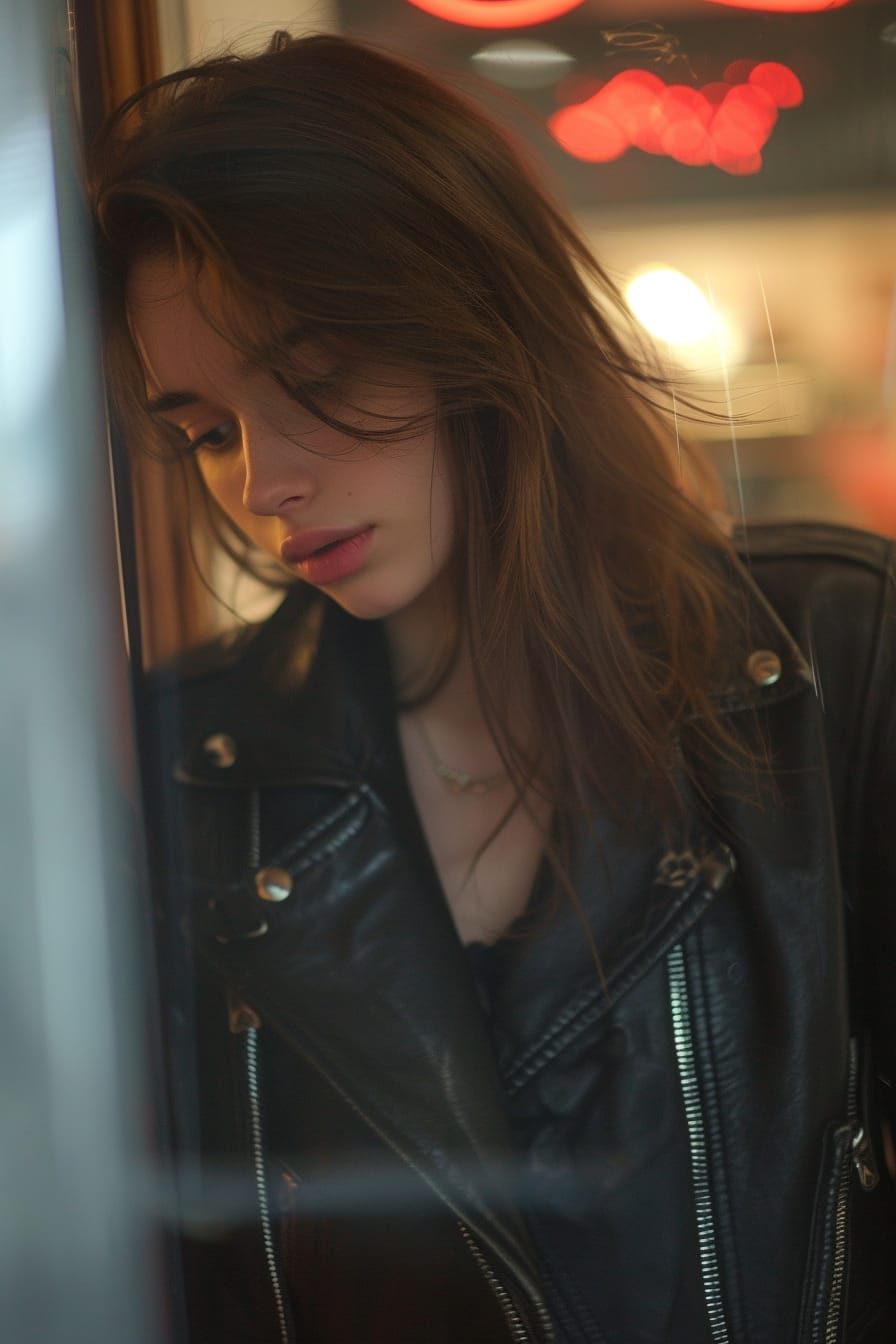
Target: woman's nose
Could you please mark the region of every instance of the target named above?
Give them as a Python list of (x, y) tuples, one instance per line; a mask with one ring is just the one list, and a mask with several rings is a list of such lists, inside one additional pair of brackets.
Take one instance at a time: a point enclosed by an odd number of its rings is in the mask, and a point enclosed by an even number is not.
[(261, 516), (278, 515), (313, 496), (317, 488), (312, 456), (283, 431), (271, 425), (257, 422), (244, 423), (242, 429), (244, 468), (243, 503), (248, 511)]

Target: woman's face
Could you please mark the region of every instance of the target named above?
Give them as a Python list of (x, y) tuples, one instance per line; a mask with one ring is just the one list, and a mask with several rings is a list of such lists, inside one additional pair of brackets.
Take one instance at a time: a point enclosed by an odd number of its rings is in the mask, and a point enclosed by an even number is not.
[[(446, 456), (435, 427), (435, 397), (431, 385), (419, 375), (381, 368), (371, 361), (353, 375), (349, 399), (360, 411), (335, 407), (332, 417), (381, 431), (393, 416), (398, 428), (410, 416), (429, 415), (425, 428), (412, 436), (396, 433), (397, 442), (366, 440), (327, 426), (295, 402), (265, 368), (245, 366), (240, 355), (206, 320), (192, 300), (173, 260), (159, 257), (136, 264), (129, 285), (129, 311), (146, 378), (148, 411), (183, 432), (210, 493), (232, 520), (252, 541), (359, 618), (378, 619), (394, 616), (428, 592), (447, 565), (455, 535)], [(301, 346), (296, 350), (296, 374), (303, 379), (324, 373), (325, 352)]]

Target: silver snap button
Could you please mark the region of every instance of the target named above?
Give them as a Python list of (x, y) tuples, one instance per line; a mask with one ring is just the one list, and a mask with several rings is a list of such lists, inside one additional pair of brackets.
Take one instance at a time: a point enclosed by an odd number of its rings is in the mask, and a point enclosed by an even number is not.
[(657, 880), (661, 883), (674, 889), (683, 888), (697, 874), (698, 866), (696, 856), (689, 850), (679, 852), (670, 852), (663, 856), (658, 866), (657, 873)]
[(258, 896), (263, 900), (276, 903), (285, 900), (291, 893), (293, 889), (293, 879), (289, 872), (279, 867), (266, 867), (259, 870), (255, 876), (255, 885)]
[(203, 743), (203, 751), (215, 768), (224, 769), (230, 768), (235, 762), (237, 758), (237, 751), (236, 744), (233, 738), (226, 734), (220, 733), (208, 736)]
[(766, 687), (775, 684), (780, 678), (782, 671), (782, 666), (780, 658), (773, 650), (759, 649), (751, 653), (745, 662), (745, 672), (749, 679), (758, 686)]

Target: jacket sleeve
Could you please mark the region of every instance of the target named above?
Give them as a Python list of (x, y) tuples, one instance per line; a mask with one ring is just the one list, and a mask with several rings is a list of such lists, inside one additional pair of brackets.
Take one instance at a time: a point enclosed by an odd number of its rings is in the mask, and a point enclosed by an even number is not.
[(856, 932), (860, 955), (860, 994), (864, 997), (874, 1041), (878, 1073), (883, 1082), (883, 1096), (896, 1134), (896, 546), (892, 546), (881, 589), (879, 612), (865, 690), (866, 768), (863, 772), (864, 786), (859, 804), (858, 843), (860, 848), (859, 891), (853, 894), (858, 926)]

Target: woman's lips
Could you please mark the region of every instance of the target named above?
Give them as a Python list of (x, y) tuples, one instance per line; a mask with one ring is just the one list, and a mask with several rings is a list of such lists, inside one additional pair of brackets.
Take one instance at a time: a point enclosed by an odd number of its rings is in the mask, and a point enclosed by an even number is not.
[(374, 532), (373, 525), (356, 531), (329, 529), (316, 529), (290, 537), (281, 545), (281, 556), (285, 563), (294, 568), (301, 577), (312, 584), (324, 585), (349, 576), (362, 564)]

